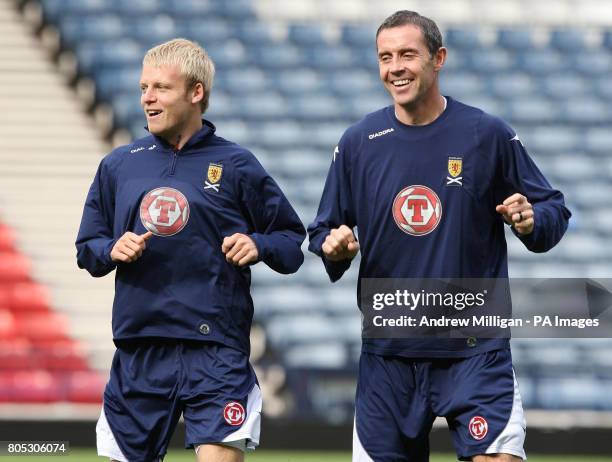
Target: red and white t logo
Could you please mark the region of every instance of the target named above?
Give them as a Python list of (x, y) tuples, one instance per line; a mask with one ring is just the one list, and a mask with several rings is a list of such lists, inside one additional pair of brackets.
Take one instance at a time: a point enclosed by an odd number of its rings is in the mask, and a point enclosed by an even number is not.
[(481, 440), (487, 435), (488, 431), (488, 424), (485, 418), (478, 416), (473, 416), (468, 425), (470, 434), (473, 438), (477, 440)]
[(237, 426), (242, 424), (245, 419), (245, 412), (244, 408), (240, 403), (236, 402), (230, 402), (225, 405), (223, 414), (225, 419), (227, 423), (233, 426)]
[(442, 206), (439, 198), (433, 190), (425, 186), (417, 185), (412, 185), (401, 190), (394, 199), (392, 210), (394, 221), (403, 232), (415, 236), (425, 235), (431, 233), (438, 225), (442, 216)]
[(147, 193), (143, 198), (140, 205), (140, 215), (141, 221), (146, 229), (159, 236), (171, 236), (181, 231), (185, 226), (189, 218), (189, 204), (185, 196), (179, 191), (173, 188), (164, 187), (157, 188)]

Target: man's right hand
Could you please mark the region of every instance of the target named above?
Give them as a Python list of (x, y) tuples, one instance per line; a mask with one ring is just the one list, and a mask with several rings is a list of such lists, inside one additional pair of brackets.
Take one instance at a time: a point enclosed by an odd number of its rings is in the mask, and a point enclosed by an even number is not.
[(150, 231), (140, 235), (130, 232), (126, 232), (115, 244), (112, 249), (110, 254), (112, 261), (117, 262), (131, 263), (137, 260), (142, 255), (142, 251), (146, 249), (146, 241), (154, 234)]
[(338, 228), (331, 229), (322, 246), (322, 250), (325, 258), (331, 261), (339, 261), (354, 258), (359, 251), (360, 247), (351, 229), (347, 225), (342, 225)]

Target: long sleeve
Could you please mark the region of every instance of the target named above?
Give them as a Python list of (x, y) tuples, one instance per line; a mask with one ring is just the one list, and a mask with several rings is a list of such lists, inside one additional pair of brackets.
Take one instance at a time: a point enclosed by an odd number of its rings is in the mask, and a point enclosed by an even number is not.
[(257, 247), (259, 255), (259, 260), (264, 262), (272, 269), (283, 274), (295, 273), (303, 263), (304, 257), (301, 247), (306, 235), (304, 227), (297, 214), (277, 184), (268, 174), (255, 158), (249, 153), (238, 158), (236, 162), (239, 173), (239, 180), (242, 200), (246, 205), (245, 211), (254, 230), (250, 235)]
[(114, 209), (114, 204), (109, 167), (105, 159), (101, 162), (87, 196), (76, 242), (77, 254), (77, 262), (79, 267), (85, 269), (94, 277), (101, 277), (112, 271), (117, 265), (111, 260), (110, 253), (115, 241), (112, 228)]
[(328, 174), (316, 217), (313, 223), (308, 226), (309, 240), (309, 250), (322, 258), (323, 263), (331, 281), (334, 282), (340, 279), (344, 273), (350, 266), (352, 260), (345, 260), (334, 262), (327, 260), (322, 253), (322, 246), (330, 230), (344, 224), (352, 229), (356, 225), (351, 203), (351, 194), (349, 176), (349, 165), (348, 152), (342, 139), (334, 151), (333, 158)]
[(531, 252), (546, 252), (555, 246), (560, 240), (566, 231), (571, 213), (565, 205), (563, 193), (553, 188), (532, 160), (516, 133), (509, 127), (503, 123), (495, 132), (493, 138), (494, 148), (498, 154), (499, 174), (503, 180), (495, 192), (499, 203), (512, 194), (517, 192), (523, 194), (533, 206), (534, 212), (534, 227), (533, 232), (527, 235), (520, 235), (513, 229), (514, 233)]

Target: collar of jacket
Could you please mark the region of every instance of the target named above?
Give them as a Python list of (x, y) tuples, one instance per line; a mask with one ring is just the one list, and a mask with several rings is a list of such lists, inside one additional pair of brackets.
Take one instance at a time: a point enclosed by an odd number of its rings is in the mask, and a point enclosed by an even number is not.
[[(183, 151), (202, 142), (216, 131), (215, 125), (211, 122), (205, 119), (202, 119), (202, 126), (200, 130), (194, 134), (180, 150)], [(166, 140), (153, 134), (154, 139), (161, 145), (169, 149), (174, 149), (174, 146), (172, 145)], [(148, 131), (148, 126), (143, 127)]]

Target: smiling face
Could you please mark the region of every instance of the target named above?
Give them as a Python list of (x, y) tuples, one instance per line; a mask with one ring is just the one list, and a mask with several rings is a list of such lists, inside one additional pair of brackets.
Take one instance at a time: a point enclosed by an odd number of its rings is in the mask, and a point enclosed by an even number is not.
[(380, 77), (385, 87), (392, 97), (396, 108), (411, 113), (417, 113), (425, 107), (434, 103), (439, 96), (437, 76), (443, 64), (446, 54), (446, 49), (441, 48), (432, 56), (426, 45), (422, 31), (418, 26), (411, 24), (406, 24), (401, 26), (383, 29), (379, 33), (377, 40), (377, 46)]
[(141, 104), (145, 113), (149, 131), (153, 134), (161, 137), (170, 143), (181, 147), (201, 126), (201, 115), (200, 102), (203, 97), (203, 88), (201, 83), (197, 83), (189, 89), (187, 83), (178, 66), (174, 65), (151, 66), (144, 64), (142, 70), (140, 82), (141, 92)]

